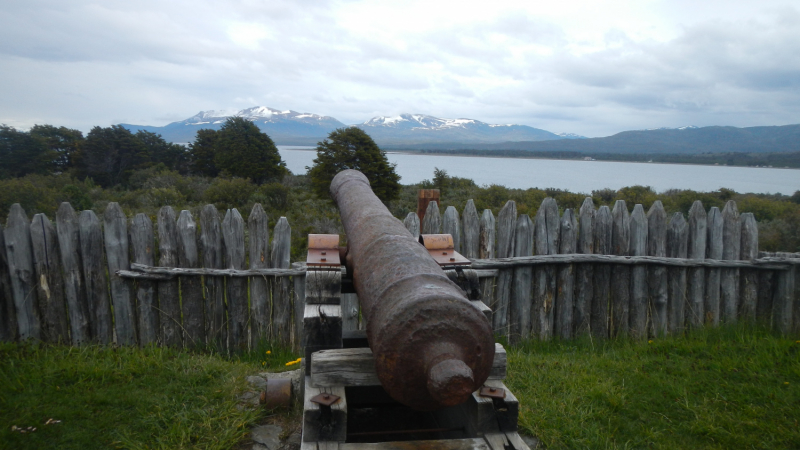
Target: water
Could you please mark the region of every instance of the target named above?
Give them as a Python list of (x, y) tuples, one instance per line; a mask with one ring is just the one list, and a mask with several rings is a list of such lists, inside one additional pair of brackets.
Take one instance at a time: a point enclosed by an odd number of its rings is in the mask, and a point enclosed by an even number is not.
[[(472, 179), (479, 185), (497, 184), (512, 188), (556, 188), (578, 193), (589, 193), (593, 190), (606, 188), (617, 189), (627, 186), (640, 185), (650, 186), (658, 192), (670, 189), (690, 189), (704, 192), (727, 188), (743, 193), (778, 193), (789, 195), (800, 189), (800, 169), (764, 168), (623, 162), (534, 159), (467, 156), (447, 156), (397, 153), (387, 152), (389, 162), (397, 163), (396, 170), (403, 184), (413, 184), (433, 177), (434, 167), (446, 170), (448, 175)], [(311, 166), (316, 155), (313, 147), (289, 146), (277, 146), (288, 168), (294, 173), (301, 174), (306, 172), (305, 166)]]

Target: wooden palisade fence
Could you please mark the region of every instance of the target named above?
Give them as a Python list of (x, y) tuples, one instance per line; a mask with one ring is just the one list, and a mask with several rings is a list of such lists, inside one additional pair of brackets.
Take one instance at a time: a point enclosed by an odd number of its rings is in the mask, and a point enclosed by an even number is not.
[[(758, 253), (758, 231), (753, 214), (739, 214), (734, 202), (706, 211), (698, 200), (692, 207), (687, 219), (679, 212), (669, 218), (658, 200), (646, 211), (638, 204), (630, 212), (624, 201), (597, 209), (588, 197), (578, 211), (559, 210), (555, 200), (547, 198), (533, 217), (518, 215), (514, 201), (507, 202), (496, 219), (489, 209), (479, 215), (471, 199), (460, 214), (452, 205), (441, 215), (436, 201), (429, 203), (422, 223), (414, 212), (403, 221), (411, 233), (452, 233), (457, 250), (470, 259), (481, 278), (482, 299), (491, 309), (494, 329), (514, 342), (527, 338), (566, 339), (589, 332), (596, 338), (627, 336), (638, 338), (680, 333), (685, 329), (745, 321), (758, 321), (784, 333), (800, 333), (800, 277), (796, 276), (800, 253)], [(177, 346), (243, 350), (264, 339), (296, 347), (300, 346), (306, 273), (303, 263), (289, 263), (291, 225), (281, 216), (270, 239), (265, 210), (256, 203), (246, 221), (236, 209), (226, 211), (223, 218), (212, 204), (204, 207), (196, 220), (188, 210), (177, 214), (169, 205), (160, 209), (155, 225), (144, 213), (127, 219), (117, 203), (109, 204), (101, 219), (91, 211), (77, 212), (66, 202), (58, 210), (54, 224), (42, 213), (29, 220), (20, 205), (13, 205), (0, 236), (0, 340), (38, 339), (47, 342)], [(348, 294), (345, 329), (359, 327), (356, 295)]]

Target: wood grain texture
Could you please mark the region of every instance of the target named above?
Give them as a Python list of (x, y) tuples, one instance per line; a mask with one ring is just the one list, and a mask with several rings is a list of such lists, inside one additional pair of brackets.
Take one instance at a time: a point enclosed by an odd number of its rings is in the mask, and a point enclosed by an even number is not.
[[(795, 282), (795, 270), (788, 270), (775, 273), (775, 286), (772, 313), (772, 321), (773, 329), (783, 335), (788, 335), (792, 332), (793, 318), (793, 310)], [(788, 254), (779, 252), (777, 256), (785, 256)]]
[[(292, 276), (293, 290), (293, 307), (294, 327), (296, 334), (292, 347), (295, 352), (301, 352), (302, 343), (304, 338), (303, 323), (303, 319), (305, 304), (305, 273)], [(291, 264), (293, 269), (302, 269), (304, 273), (306, 269), (305, 262), (295, 262)]]
[[(264, 276), (260, 277), (254, 277), (250, 279), (250, 313), (251, 319), (250, 348), (254, 348), (260, 340), (267, 340), (271, 338), (271, 328), (272, 310), (271, 293), (273, 280)], [(255, 203), (248, 218), (249, 250), (249, 269), (262, 269), (271, 267), (271, 256), (269, 246), (269, 238), (268, 217), (261, 204)]]
[[(685, 322), (687, 327), (691, 329), (699, 328), (703, 325), (705, 314), (704, 310), (705, 302), (705, 268), (692, 268), (687, 271), (687, 302), (685, 306)], [(708, 232), (707, 225), (707, 214), (701, 202), (697, 199), (690, 209), (688, 217), (688, 243), (687, 258), (701, 260), (705, 259)]]
[[(281, 278), (274, 281), (272, 294), (273, 302), (273, 338), (286, 345), (291, 344), (296, 338), (297, 332), (294, 328), (292, 320), (293, 302), (291, 291), (291, 283), (289, 278)], [(273, 233), (272, 252), (271, 259), (273, 268), (290, 269), (291, 239), (291, 228), (288, 221), (285, 217), (281, 217), (276, 224)]]
[(112, 323), (105, 263), (103, 236), (99, 219), (93, 211), (85, 210), (79, 214), (79, 229), (84, 280), (86, 285), (87, 305), (89, 316), (89, 323), (91, 339), (96, 343), (107, 344), (112, 342)]
[[(630, 301), (630, 290), (631, 268), (623, 265), (613, 265), (611, 271), (611, 276), (610, 325), (609, 332), (612, 337), (628, 335), (629, 329)], [(630, 215), (624, 200), (617, 200), (612, 211), (612, 253), (619, 256), (628, 256), (630, 249)]]
[(462, 234), (461, 252), (463, 256), (469, 259), (476, 259), (480, 257), (480, 223), (476, 208), (472, 199), (469, 199), (466, 204), (461, 218), (462, 222), (461, 230)]
[[(493, 328), (495, 333), (508, 337), (508, 320), (511, 285), (513, 274), (512, 269), (500, 270), (497, 280), (494, 303), (490, 307), (493, 311)], [(500, 211), (497, 222), (497, 242), (496, 253), (497, 257), (511, 257), (514, 253), (515, 233), (517, 217), (516, 202), (509, 200)]]
[[(750, 322), (755, 321), (758, 298), (758, 273), (752, 269), (742, 269), (740, 276), (740, 303), (738, 311), (739, 320), (744, 320)], [(752, 261), (758, 258), (758, 227), (753, 213), (742, 213), (740, 217), (741, 225), (741, 230), (740, 259), (745, 260)]]
[(6, 251), (4, 231), (2, 224), (0, 224), (0, 341), (13, 342), (18, 339), (17, 315), (12, 292), (10, 273)]
[(448, 206), (444, 213), (442, 221), (442, 232), (445, 234), (450, 234), (453, 239), (454, 247), (455, 251), (461, 253), (461, 223), (458, 211), (454, 206)]
[(415, 212), (409, 212), (404, 221), (404, 225), (406, 228), (412, 235), (414, 239), (418, 239), (420, 234), (420, 223), (419, 218)]
[(119, 204), (115, 202), (110, 202), (107, 207), (104, 214), (104, 240), (110, 284), (111, 299), (113, 304), (114, 328), (116, 335), (116, 341), (118, 345), (137, 345), (136, 318), (131, 282), (116, 275), (117, 270), (128, 270), (130, 265), (127, 220)]
[[(163, 344), (168, 346), (179, 347), (183, 345), (182, 336), (182, 326), (180, 306), (179, 279), (158, 282), (157, 288), (159, 300), (159, 308), (160, 339)], [(177, 218), (175, 212), (171, 206), (165, 206), (159, 209), (157, 218), (159, 257), (159, 265), (163, 267), (178, 267), (178, 251)]]
[[(576, 271), (574, 310), (574, 335), (581, 335), (589, 332), (592, 299), (593, 293), (593, 264), (577, 264)], [(594, 253), (593, 240), (593, 224), (595, 213), (594, 203), (591, 197), (586, 197), (579, 211), (579, 226), (576, 251), (582, 254), (590, 254)]]
[[(558, 275), (555, 308), (555, 335), (562, 339), (572, 339), (574, 326), (573, 319), (574, 303), (575, 269), (574, 265), (565, 265), (558, 267)], [(574, 254), (577, 250), (577, 221), (572, 209), (566, 209), (560, 221), (559, 232), (559, 254)]]
[[(159, 315), (154, 282), (149, 280), (137, 280), (135, 293), (137, 309), (139, 345), (144, 346), (158, 342), (159, 326)], [(139, 213), (131, 221), (129, 231), (133, 262), (142, 264), (153, 265), (155, 261), (155, 253), (154, 232), (152, 222), (145, 214)]]
[(78, 217), (71, 205), (67, 202), (63, 202), (59, 207), (56, 216), (56, 226), (64, 280), (64, 289), (69, 319), (71, 341), (74, 346), (89, 342), (90, 338), (88, 309), (83, 279), (80, 246), (80, 238)]
[[(248, 317), (247, 280), (243, 278), (231, 278), (226, 279), (228, 315), (228, 339), (229, 349), (233, 352), (245, 351), (248, 344)], [(227, 210), (222, 223), (222, 231), (225, 253), (225, 264), (228, 269), (243, 269), (245, 264), (244, 221), (237, 208)]]
[[(181, 302), (181, 308), (183, 320), (183, 340), (186, 347), (200, 347), (206, 344), (204, 321), (204, 304), (202, 278), (194, 276), (180, 278)], [(178, 267), (195, 268), (200, 265), (200, 261), (197, 240), (197, 226), (189, 210), (182, 210), (178, 218), (176, 225), (178, 241)]]
[[(225, 278), (218, 276), (206, 276), (204, 280), (205, 290), (205, 333), (209, 344), (220, 351), (226, 347), (227, 333), (225, 314)], [(203, 267), (213, 269), (222, 269), (224, 265), (224, 248), (218, 210), (210, 204), (203, 207), (200, 214), (201, 235), (200, 240), (203, 256)]]
[(36, 278), (42, 331), (42, 339), (46, 342), (65, 344), (70, 343), (69, 328), (60, 259), (60, 253), (55, 230), (50, 220), (43, 214), (35, 214), (32, 219), (30, 228)]
[(11, 290), (15, 307), (19, 336), (21, 340), (31, 339), (40, 340), (42, 336), (37, 285), (31, 240), (30, 223), (25, 212), (19, 204), (15, 203), (11, 206), (4, 231), (5, 249), (11, 282)]
[(422, 234), (437, 234), (441, 233), (441, 217), (437, 201), (431, 201), (428, 205), (423, 219), (422, 220)]
[[(731, 324), (736, 323), (739, 303), (739, 289), (740, 285), (739, 280), (740, 269), (723, 269), (721, 272), (720, 287), (720, 300), (721, 320), (725, 323)], [(723, 251), (722, 258), (726, 260), (738, 260), (740, 256), (741, 234), (741, 226), (739, 213), (735, 201), (729, 200), (726, 204), (722, 212), (723, 224)]]
[[(648, 335), (647, 325), (648, 307), (648, 287), (647, 282), (648, 274), (647, 267), (639, 265), (631, 267), (630, 302), (629, 331), (632, 338), (637, 339), (645, 339)], [(647, 256), (648, 221), (642, 204), (636, 204), (630, 217), (630, 244), (629, 253), (633, 256)]]
[(342, 325), (343, 331), (353, 331), (358, 330), (359, 310), (359, 303), (357, 294), (353, 293), (346, 293), (341, 295), (342, 319)]
[[(542, 340), (548, 340), (553, 337), (554, 327), (554, 304), (556, 300), (557, 282), (557, 274), (556, 267), (552, 265), (544, 265), (534, 268), (534, 276), (532, 334)], [(534, 251), (536, 255), (553, 255), (558, 253), (559, 219), (558, 207), (554, 199), (547, 197), (542, 202), (534, 219)]]
[[(651, 314), (651, 334), (656, 337), (665, 337), (668, 331), (667, 307), (668, 303), (668, 281), (667, 268), (663, 266), (650, 266), (648, 270), (648, 302)], [(647, 214), (648, 226), (648, 238), (647, 255), (653, 257), (666, 257), (666, 247), (667, 225), (666, 213), (660, 200), (656, 200), (649, 209)]]
[[(669, 268), (668, 273), (668, 300), (667, 313), (669, 334), (681, 334), (685, 328), (685, 315), (687, 272), (686, 268)], [(688, 225), (682, 213), (675, 213), (669, 223), (667, 233), (667, 256), (674, 258), (686, 258), (688, 253)]]
[[(720, 317), (720, 291), (721, 269), (717, 268), (708, 268), (706, 272), (705, 287), (705, 296), (704, 309), (705, 323), (715, 327), (719, 325)], [(722, 260), (723, 236), (723, 221), (722, 214), (718, 207), (713, 207), (709, 209), (707, 216), (707, 239), (706, 258), (714, 260)]]
[[(595, 338), (604, 339), (608, 337), (609, 305), (611, 265), (599, 264), (593, 268), (593, 296), (591, 308), (590, 331)], [(613, 220), (611, 210), (606, 206), (601, 206), (597, 211), (594, 222), (594, 241), (593, 246), (596, 254), (612, 254), (612, 224)]]
[[(516, 343), (529, 338), (531, 329), (531, 304), (532, 282), (532, 267), (518, 267), (513, 270), (513, 277), (509, 309), (509, 342)], [(533, 252), (533, 223), (528, 215), (522, 214), (517, 219), (515, 234), (514, 256), (531, 256)]]
[[(479, 258), (495, 258), (495, 244), (496, 228), (494, 215), (491, 210), (485, 209), (482, 213), (479, 224)], [(496, 285), (499, 274), (493, 278), (488, 278), (480, 280), (481, 297), (482, 302), (491, 309), (494, 304), (494, 298)], [(489, 319), (493, 322), (493, 317)]]

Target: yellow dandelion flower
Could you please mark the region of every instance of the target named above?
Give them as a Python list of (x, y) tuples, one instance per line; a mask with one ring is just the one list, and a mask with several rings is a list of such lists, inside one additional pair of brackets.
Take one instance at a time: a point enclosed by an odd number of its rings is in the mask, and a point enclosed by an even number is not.
[(266, 362), (265, 364), (265, 361), (262, 361), (262, 366), (265, 366)]
[(785, 385), (789, 385), (789, 382), (784, 382)]
[(269, 351), (266, 351), (266, 354), (271, 354), (271, 351), (267, 350)]
[(290, 361), (285, 364), (285, 366), (288, 366), (296, 364), (300, 361)]
[(653, 340), (648, 340), (648, 344), (652, 344), (653, 342)]

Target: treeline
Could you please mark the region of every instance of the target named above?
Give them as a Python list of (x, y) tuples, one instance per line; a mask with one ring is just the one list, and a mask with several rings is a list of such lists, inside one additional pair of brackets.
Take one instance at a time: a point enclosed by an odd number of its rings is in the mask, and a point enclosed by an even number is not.
[(583, 160), (588, 156), (596, 160), (611, 161), (650, 162), (665, 163), (688, 164), (719, 165), (753, 167), (800, 168), (800, 152), (774, 153), (749, 153), (731, 152), (727, 153), (681, 154), (633, 153), (586, 153), (570, 151), (534, 151), (509, 149), (501, 150), (473, 149), (425, 149), (418, 152), (429, 154), (480, 156), (496, 156), (522, 158), (565, 159)]

